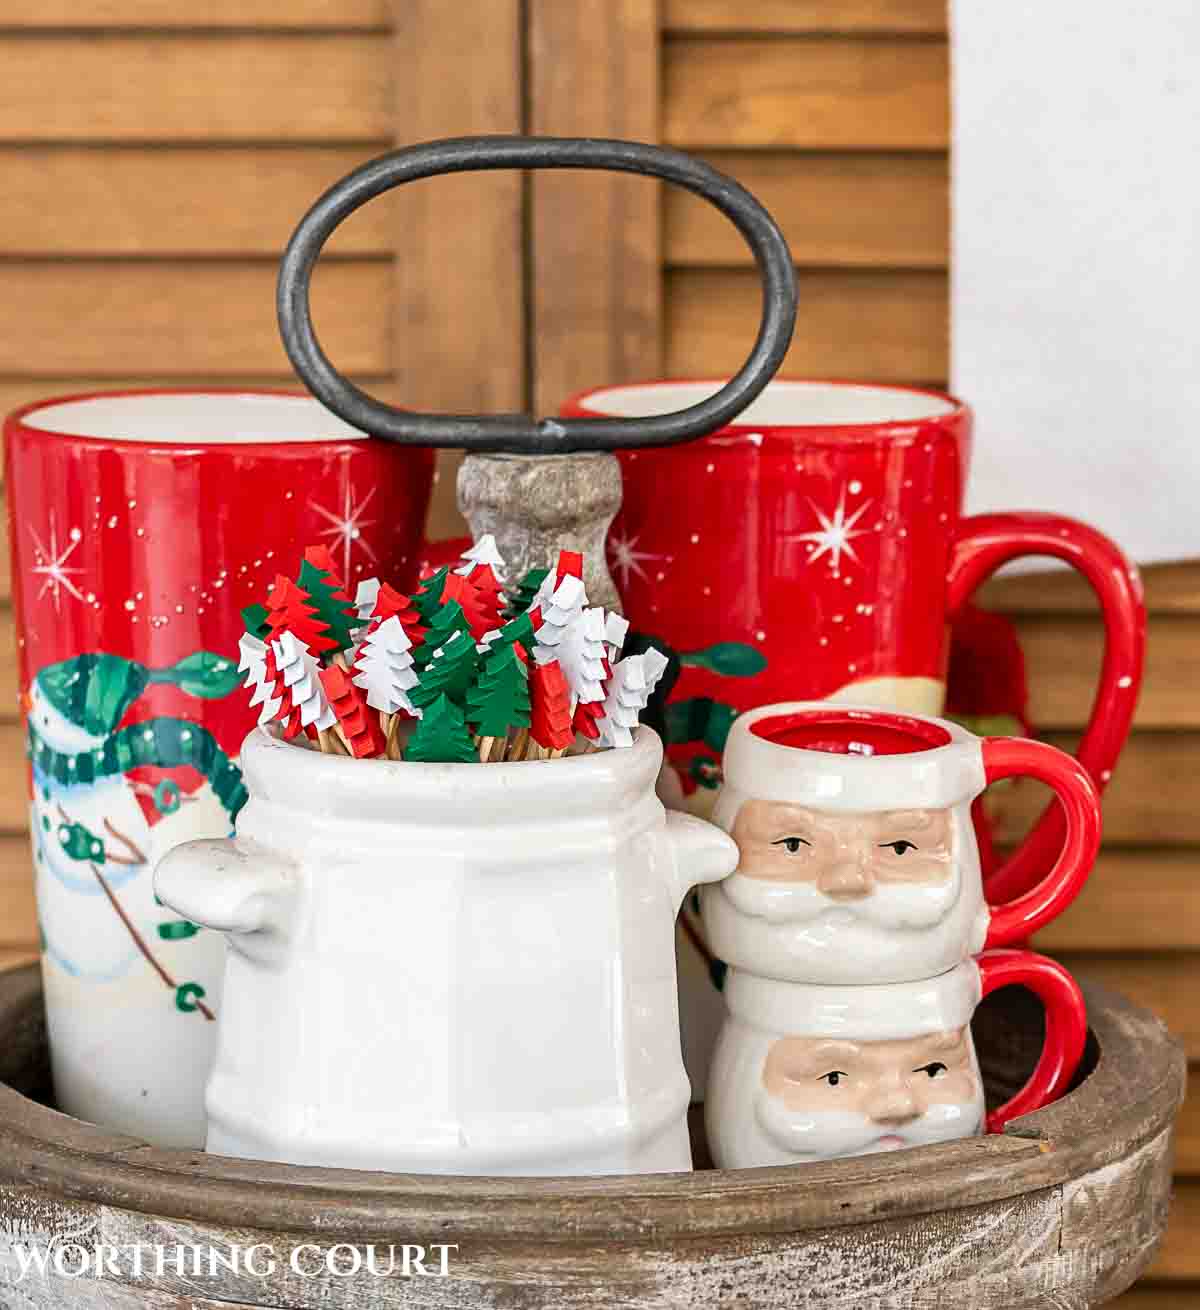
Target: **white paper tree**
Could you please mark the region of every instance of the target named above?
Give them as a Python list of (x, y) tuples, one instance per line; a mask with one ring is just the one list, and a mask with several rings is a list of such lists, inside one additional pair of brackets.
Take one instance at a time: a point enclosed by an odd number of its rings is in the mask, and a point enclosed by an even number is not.
[(669, 665), (669, 658), (655, 647), (647, 647), (642, 656), (646, 679), (646, 697), (647, 701), (653, 694)]
[(278, 640), (272, 641), (272, 651), (288, 700), (287, 715), (298, 710), (301, 727), (313, 726), (320, 732), (336, 725), (337, 717), (325, 693), (320, 676), (321, 666), (306, 644), (289, 631), (285, 631)]
[[(547, 649), (543, 655), (535, 651), (535, 657), (541, 662), (556, 658), (556, 651), (565, 635), (579, 620), (585, 612), (587, 601), (585, 586), (579, 578), (569, 575), (541, 601), (534, 601), (540, 612), (542, 622), (535, 630), (535, 639), (538, 645)], [(603, 636), (603, 620), (601, 620), (601, 640)]]
[(378, 597), (381, 585), (380, 578), (375, 577), (361, 580), (358, 584), (355, 595), (355, 606), (358, 619), (365, 624), (371, 619)]
[(551, 658), (557, 658), (572, 692), (572, 704), (601, 702), (604, 698), (604, 683), (608, 675), (604, 642), (605, 621), (603, 608), (593, 607), (577, 613), (565, 627), (552, 651)]
[(460, 555), (464, 563), (455, 568), (454, 572), (468, 577), (477, 565), (485, 564), (491, 567), (497, 581), (502, 585), (506, 579), (506, 567), (505, 562), (497, 547), (494, 535), (488, 532)]
[(244, 633), (239, 642), (240, 657), (238, 671), (248, 674), (243, 686), (253, 692), (249, 702), (250, 708), (261, 707), (258, 719), (259, 725), (265, 725), (276, 718), (283, 706), (283, 699), (278, 693), (278, 677), (273, 656), (265, 642), (249, 633)]
[(641, 711), (645, 708), (649, 696), (644, 655), (630, 655), (613, 666), (612, 676), (608, 684), (603, 717), (597, 721), (600, 744), (611, 747), (629, 747), (633, 745), (632, 731), (639, 724)]
[(365, 691), (368, 706), (390, 715), (399, 711), (420, 718), (420, 711), (413, 706), (408, 694), (420, 681), (413, 667), (412, 644), (397, 615), (393, 615), (382, 621), (374, 623), (368, 630), (359, 648), (354, 667), (353, 683)]
[(605, 634), (604, 639), (607, 653), (610, 663), (615, 662), (619, 656), (622, 649), (630, 627), (628, 619), (614, 611), (608, 611), (605, 616)]

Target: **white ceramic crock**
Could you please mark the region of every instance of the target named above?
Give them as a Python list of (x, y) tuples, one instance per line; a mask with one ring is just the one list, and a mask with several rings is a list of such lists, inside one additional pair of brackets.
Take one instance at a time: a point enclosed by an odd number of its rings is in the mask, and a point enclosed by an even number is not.
[(955, 1139), (980, 1133), (984, 1125), (984, 1092), (968, 1023), (982, 994), (978, 968), (971, 960), (932, 980), (886, 985), (838, 987), (782, 982), (729, 970), (724, 991), (728, 1014), (720, 1033), (708, 1077), (705, 1107), (707, 1135), (714, 1161), (722, 1169), (794, 1164)]
[(480, 765), (362, 761), (310, 752), (255, 731), (240, 757), (251, 798), (238, 818), (236, 840), (194, 842), (168, 855), (157, 872), (158, 894), (190, 919), (225, 931), (230, 945), (215, 1067), (207, 1089), (210, 1152), (303, 1164), (457, 1174), (570, 1174), (688, 1170), (691, 1164), (686, 1119), (689, 1089), (680, 1054), (673, 941), (674, 916), (689, 886), (728, 875), (738, 858), (732, 839), (699, 819), (665, 812), (653, 791), (663, 751), (657, 736), (643, 727), (632, 748), (552, 761)]

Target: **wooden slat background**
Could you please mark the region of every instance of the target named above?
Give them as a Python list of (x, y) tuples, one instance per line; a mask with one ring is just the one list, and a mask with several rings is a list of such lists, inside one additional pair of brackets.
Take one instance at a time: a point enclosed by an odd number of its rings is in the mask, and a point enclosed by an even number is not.
[[(274, 260), (299, 215), (324, 185), (396, 141), (485, 130), (636, 135), (694, 149), (753, 188), (783, 222), (800, 269), (802, 306), (789, 372), (937, 384), (948, 372), (948, 54), (941, 0), (577, 0), (460, 0), (38, 0), (0, 0), (0, 164), (8, 185), (0, 242), (0, 410), (55, 391), (143, 382), (278, 383), (290, 376), (273, 324)], [(500, 176), (432, 183), (426, 194), (389, 197), (357, 215), (333, 241), (314, 282), (315, 318), (338, 365), (387, 398), (430, 407), (549, 408), (567, 391), (625, 377), (726, 371), (740, 363), (758, 320), (758, 288), (745, 246), (726, 223), (695, 198), (644, 183)], [(1200, 564), (1176, 564), (1146, 572), (1151, 628), (1147, 678), (1131, 742), (1106, 799), (1106, 848), (1088, 893), (1040, 942), (1079, 969), (1107, 980), (1162, 1014), (1200, 1062), (1200, 897)], [(1054, 574), (994, 582), (984, 599), (1015, 616), (1030, 665), (1033, 716), (1053, 741), (1069, 746), (1083, 726), (1102, 639), (1091, 597), (1073, 576)], [(0, 569), (0, 967), (28, 956), (34, 937), (7, 567)], [(1125, 1310), (1200, 1310), (1200, 1109), (1188, 1104), (1181, 1121), (1175, 1218), (1150, 1280), (1121, 1300)], [(1016, 840), (1043, 798), (1035, 785), (1009, 791), (999, 808), (1003, 836)], [(430, 516), (433, 536), (459, 531), (448, 457)]]

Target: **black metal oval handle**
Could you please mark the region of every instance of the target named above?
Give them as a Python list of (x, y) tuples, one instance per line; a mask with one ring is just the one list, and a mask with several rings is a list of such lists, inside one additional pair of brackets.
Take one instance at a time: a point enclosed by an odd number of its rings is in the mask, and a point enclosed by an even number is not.
[[(323, 194), (299, 223), (283, 256), (277, 287), (277, 314), (284, 346), (295, 369), (312, 393), (337, 415), (363, 431), (401, 443), (538, 454), (675, 444), (718, 428), (744, 409), (765, 388), (784, 358), (794, 327), (797, 299), (794, 267), (785, 238), (765, 208), (736, 181), (687, 153), (642, 143), (606, 139), (505, 136), (475, 136), (434, 141), (394, 151), (357, 168)], [(311, 272), (328, 238), (343, 220), (379, 194), (404, 183), (445, 174), (489, 169), (602, 169), (658, 177), (704, 197), (729, 218), (743, 235), (756, 260), (763, 286), (762, 318), (753, 350), (738, 373), (708, 399), (672, 414), (642, 418), (531, 418), (525, 415), (443, 415), (404, 411), (375, 400), (340, 374), (322, 350), (314, 332), (309, 301)]]

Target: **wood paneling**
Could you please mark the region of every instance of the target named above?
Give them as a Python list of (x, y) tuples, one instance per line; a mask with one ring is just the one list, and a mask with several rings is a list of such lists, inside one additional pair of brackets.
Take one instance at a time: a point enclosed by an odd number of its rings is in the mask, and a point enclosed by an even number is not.
[(946, 29), (946, 0), (756, 0), (752, 5), (743, 0), (662, 0), (662, 23), (669, 32), (808, 33), (916, 34), (943, 34)]
[(1122, 952), (1188, 949), (1200, 952), (1200, 850), (1173, 850), (1152, 847), (1140, 850), (1107, 849), (1101, 854), (1085, 890), (1063, 916), (1037, 935), (1038, 950)]
[(808, 149), (944, 149), (948, 143), (947, 49), (944, 42), (881, 38), (866, 41), (843, 38), (682, 38), (670, 39), (664, 46), (663, 135), (672, 144), (691, 148), (784, 146)]
[(1070, 952), (1061, 952), (1056, 955), (1073, 973), (1104, 983), (1159, 1016), (1183, 1044), (1190, 1061), (1200, 1060), (1200, 991), (1194, 982), (1200, 974), (1200, 954), (1188, 952), (1148, 955), (1099, 954)]
[[(318, 195), (341, 176), (387, 147), (382, 141), (376, 146), (336, 147), (243, 147), (185, 148), (49, 146), (0, 148), (0, 172), (6, 184), (5, 222), (0, 227), (0, 255), (39, 257), (145, 256), (149, 258), (279, 256), (299, 218)], [(393, 249), (395, 200), (388, 196), (366, 207), (341, 226), (327, 247), (330, 255), (390, 255)]]
[[(1200, 772), (1200, 733), (1182, 732), (1136, 732), (1130, 737), (1104, 796), (1104, 838), (1107, 845), (1200, 845), (1200, 806), (1196, 802), (1196, 780)], [(1041, 810), (1049, 794), (1042, 785), (1023, 780), (1011, 786), (990, 791), (1000, 840), (1008, 844), (1019, 839)], [(1070, 734), (1048, 733), (1043, 738), (1064, 749), (1072, 749), (1078, 737)]]
[[(532, 404), (538, 414), (555, 414), (565, 397), (602, 379), (616, 383), (659, 374), (661, 366), (661, 287), (658, 183), (617, 173), (536, 171), (530, 178)], [(612, 137), (653, 141), (657, 136), (659, 97), (656, 5), (650, 0), (595, 0), (567, 5), (558, 0), (529, 0), (529, 130), (543, 135)]]
[(177, 0), (39, 0), (35, 5), (23, 0), (0, 0), (0, 29), (192, 29), (330, 29), (383, 28), (391, 21), (388, 0), (200, 0), (190, 4)]
[[(1096, 609), (1095, 595), (1078, 573), (1064, 568), (1050, 572), (1026, 573), (998, 578), (988, 583), (980, 592), (979, 601), (989, 607), (1012, 613), (1094, 613)], [(1153, 613), (1181, 613), (1200, 614), (1200, 562), (1154, 565), (1141, 571), (1147, 607)]]
[[(0, 141), (193, 142), (370, 141), (390, 138), (394, 130), (389, 38), (385, 35), (288, 34), (187, 34), (168, 36), (153, 33), (40, 36), (0, 42)], [(456, 77), (453, 64), (444, 70), (447, 83), (460, 86), (471, 77)]]
[[(935, 154), (835, 153), (808, 154), (775, 152), (707, 152), (708, 162), (735, 177), (764, 203), (783, 229), (796, 263), (807, 266), (936, 269), (945, 268), (948, 260), (949, 194), (947, 159)], [(736, 230), (708, 205), (674, 187), (665, 190), (665, 255), (669, 265), (751, 266), (752, 255)]]
[[(1200, 1177), (1200, 1096), (1193, 1092), (1184, 1101), (1177, 1124), (1175, 1172), (1177, 1176)], [(1195, 1075), (1193, 1071), (1189, 1076), (1194, 1083)]]
[[(782, 370), (786, 373), (883, 381), (906, 381), (941, 378), (947, 370), (947, 284), (944, 274), (934, 272), (801, 270), (799, 276), (800, 308), (794, 340)], [(667, 277), (665, 366), (668, 376), (721, 376), (741, 365), (754, 339), (760, 314), (761, 291), (754, 271), (688, 269), (671, 271)]]
[(0, 963), (6, 950), (15, 947), (29, 948), (37, 943), (37, 925), (34, 901), (33, 867), (28, 837), (24, 835), (0, 836)]
[[(392, 296), (393, 329), (397, 345), (393, 365), (407, 406), (430, 411), (491, 413), (521, 410), (526, 405), (526, 341), (522, 178), (512, 171), (439, 178), (405, 190), (391, 238), (396, 259)], [(487, 132), (519, 132), (522, 125), (522, 12), (519, 0), (491, 0), (446, 6), (438, 0), (400, 0), (391, 52), (395, 76), (394, 120), (399, 140), (413, 140)], [(457, 452), (445, 459), (434, 491), (433, 520), (459, 526), (454, 494)], [(470, 69), (469, 75), (454, 76), (454, 68)]]
[[(290, 370), (279, 339), (274, 306), (275, 262), (88, 262), (78, 261), (0, 264), (0, 374), (62, 376), (89, 371), (98, 376), (219, 374), (288, 374)], [(344, 371), (379, 374), (390, 367), (391, 267), (389, 261), (337, 263), (322, 263), (313, 280), (314, 316), (322, 343)]]
[[(1104, 631), (1097, 617), (1027, 616), (1018, 620), (1018, 632), (1027, 663), (1030, 688), (1030, 719), (1040, 730), (1085, 725), (1099, 672)], [(1200, 727), (1200, 615), (1193, 617), (1155, 615), (1150, 624), (1144, 682), (1134, 724), (1141, 728), (1181, 729)]]

